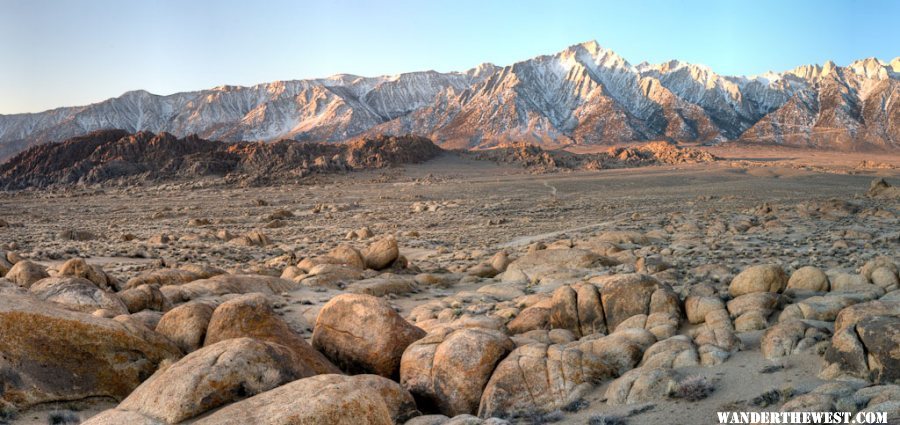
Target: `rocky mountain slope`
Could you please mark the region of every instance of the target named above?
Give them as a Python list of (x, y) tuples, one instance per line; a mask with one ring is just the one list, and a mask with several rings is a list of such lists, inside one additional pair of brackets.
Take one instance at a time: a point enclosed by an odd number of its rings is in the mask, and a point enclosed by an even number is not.
[(443, 150), (425, 138), (384, 136), (369, 138), (360, 138), (344, 144), (313, 143), (284, 140), (272, 143), (256, 142), (228, 143), (204, 140), (194, 135), (179, 139), (168, 133), (139, 132), (133, 135), (119, 129), (95, 132), (59, 143), (52, 143), (34, 147), (14, 157), (0, 166), (0, 188), (11, 189), (57, 185), (88, 184), (112, 181), (130, 182), (179, 178), (190, 178), (213, 175), (246, 184), (263, 183), (269, 179), (306, 176), (315, 173), (335, 172), (379, 168), (401, 164), (421, 162), (439, 155)]
[(180, 137), (195, 134), (202, 138), (228, 141), (293, 139), (323, 141), (342, 141), (361, 134), (420, 134), (449, 147), (490, 147), (514, 140), (549, 145), (576, 143), (595, 144), (664, 139), (712, 142), (739, 139), (749, 142), (763, 142), (845, 149), (870, 147), (893, 148), (900, 146), (900, 105), (895, 94), (900, 83), (900, 57), (887, 64), (871, 57), (841, 68), (833, 63), (801, 66), (789, 71), (750, 77), (721, 76), (704, 66), (674, 61), (653, 65), (645, 63), (635, 65), (595, 42), (586, 42), (547, 56), (536, 57), (504, 67), (485, 64), (464, 72), (440, 73), (432, 71), (368, 78), (344, 74), (322, 79), (275, 82), (248, 87), (223, 86), (207, 90), (160, 96), (139, 90), (89, 106), (62, 108), (35, 114), (0, 115), (0, 160), (30, 146), (68, 138), (99, 129), (118, 128), (133, 131), (169, 132)]
[[(140, 132), (132, 134), (122, 130), (99, 130), (58, 143), (50, 143), (32, 147), (0, 165), (0, 190), (9, 190), (108, 183), (125, 185), (209, 176), (223, 177), (223, 182), (241, 185), (263, 185), (267, 183), (303, 178), (311, 175), (390, 167), (424, 162), (447, 152), (428, 139), (415, 136), (387, 136), (359, 137), (346, 143), (317, 143), (285, 139), (275, 142), (225, 142), (204, 140), (195, 135), (179, 138), (167, 133)], [(717, 159), (705, 151), (677, 146), (667, 142), (653, 142), (642, 145), (626, 147), (611, 147), (606, 153), (578, 154), (560, 150), (545, 150), (538, 146), (521, 143), (509, 146), (475, 151), (456, 151), (452, 153), (473, 159), (520, 166), (534, 173), (631, 167), (664, 164), (707, 162)]]

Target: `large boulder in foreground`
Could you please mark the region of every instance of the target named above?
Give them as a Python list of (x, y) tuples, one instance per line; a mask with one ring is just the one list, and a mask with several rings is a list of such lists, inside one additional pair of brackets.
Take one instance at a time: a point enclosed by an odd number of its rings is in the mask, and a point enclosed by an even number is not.
[(301, 379), (228, 406), (195, 422), (194, 425), (243, 425), (247, 424), (266, 425), (305, 424), (330, 425), (350, 424), (387, 425), (402, 423), (419, 414), (412, 396), (397, 383), (383, 377), (371, 375), (348, 376), (329, 374)]
[(286, 347), (249, 338), (236, 338), (223, 341), (194, 352), (167, 368), (156, 373), (142, 384), (120, 403), (117, 409), (138, 412), (149, 417), (173, 424), (196, 416), (217, 407), (258, 394), (303, 377), (302, 366), (292, 361), (292, 353)]
[(513, 341), (503, 333), (494, 329), (471, 328), (456, 329), (444, 328), (434, 332), (410, 345), (403, 354), (400, 372), (400, 383), (412, 393), (423, 408), (427, 406), (436, 408), (440, 413), (451, 417), (462, 414), (476, 414), (484, 387), (498, 362), (516, 347)]
[(340, 368), (350, 373), (370, 373), (388, 377), (398, 377), (402, 353), (413, 342), (425, 336), (425, 331), (407, 322), (383, 299), (361, 294), (342, 294), (333, 298), (323, 306), (319, 313), (313, 332), (312, 343), (315, 348), (323, 353)]
[(302, 377), (328, 373), (340, 373), (340, 370), (336, 367), (321, 353), (317, 351), (301, 336), (294, 332), (284, 320), (274, 312), (266, 297), (261, 294), (246, 294), (223, 303), (214, 310), (208, 325), (204, 344), (208, 346), (231, 338), (250, 337), (283, 345), (292, 351), (293, 357)]
[(125, 321), (118, 321), (67, 310), (50, 303), (37, 300), (29, 296), (8, 292), (0, 296), (0, 374), (3, 383), (1, 399), (21, 407), (48, 402), (106, 396), (118, 399), (123, 398), (153, 373), (161, 360), (179, 358), (182, 353), (172, 342), (140, 325)]

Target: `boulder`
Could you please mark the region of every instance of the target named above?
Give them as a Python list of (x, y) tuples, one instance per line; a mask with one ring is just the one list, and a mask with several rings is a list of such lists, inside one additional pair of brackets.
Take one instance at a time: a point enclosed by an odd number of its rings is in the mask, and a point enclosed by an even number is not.
[(873, 283), (873, 278), (872, 276), (876, 269), (885, 268), (895, 275), (900, 274), (900, 267), (889, 257), (880, 256), (868, 261), (861, 269), (860, 274), (868, 281)]
[(192, 271), (177, 269), (162, 269), (158, 270), (153, 270), (144, 272), (126, 281), (122, 289), (130, 289), (145, 285), (155, 284), (160, 286), (175, 285), (179, 285), (193, 281), (201, 278), (201, 276)]
[(768, 319), (769, 313), (759, 310), (754, 310), (745, 313), (734, 319), (734, 331), (740, 333), (766, 329), (769, 324)]
[[(695, 344), (699, 346), (698, 352), (701, 354), (701, 363), (706, 366), (717, 364), (721, 360), (725, 360), (721, 358), (741, 349), (742, 344), (740, 339), (735, 334), (735, 328), (726, 309), (710, 311), (705, 318), (703, 326), (696, 330), (693, 336)], [(704, 354), (711, 355), (705, 357)]]
[(466, 272), (467, 275), (476, 277), (485, 278), (492, 278), (500, 273), (489, 264), (481, 263), (483, 264), (477, 264), (469, 268)]
[[(615, 331), (618, 325), (630, 317), (637, 315), (650, 315), (657, 313), (669, 316), (679, 323), (682, 316), (679, 298), (668, 285), (661, 283), (651, 276), (640, 274), (623, 274), (604, 277), (592, 280), (599, 290), (606, 325), (611, 333)], [(661, 332), (663, 333), (674, 334), (675, 328)]]
[(6, 275), (13, 266), (12, 262), (8, 260), (6, 251), (0, 250), (0, 278)]
[(761, 292), (780, 292), (785, 289), (788, 280), (787, 276), (781, 267), (776, 265), (756, 265), (748, 268), (744, 270), (733, 279), (729, 287), (729, 291), (732, 297), (736, 297), (747, 294)]
[(418, 288), (415, 280), (411, 277), (398, 275), (391, 273), (385, 273), (376, 277), (357, 281), (347, 286), (346, 291), (353, 293), (370, 295), (380, 297), (391, 294), (400, 295), (416, 291)]
[(867, 353), (869, 377), (875, 383), (900, 383), (900, 316), (874, 316), (865, 318), (858, 323), (856, 327), (859, 338)]
[(494, 417), (504, 417), (549, 412), (562, 407), (582, 397), (591, 388), (593, 383), (613, 376), (614, 372), (600, 358), (576, 348), (563, 345), (529, 344), (516, 349), (499, 363), (483, 391), (478, 414), (481, 418)]
[(846, 328), (854, 326), (860, 321), (866, 317), (877, 316), (885, 316), (900, 317), (900, 301), (887, 301), (877, 300), (853, 305), (841, 310), (835, 320), (835, 334)]
[(562, 286), (553, 293), (550, 312), (550, 328), (569, 330), (579, 337), (596, 333), (608, 333), (599, 293), (593, 284), (580, 284), (575, 286)]
[(340, 288), (349, 283), (362, 279), (364, 275), (363, 270), (350, 266), (339, 264), (322, 263), (311, 267), (308, 273), (299, 280), (303, 286), (319, 287)]
[(655, 343), (644, 351), (640, 366), (643, 368), (678, 368), (683, 367), (696, 366), (700, 364), (699, 354), (695, 345), (688, 336), (678, 335)]
[(167, 339), (141, 326), (67, 310), (50, 303), (37, 300), (29, 296), (4, 293), (0, 298), (0, 351), (0, 376), (4, 377), (4, 390), (0, 398), (23, 408), (40, 403), (98, 397), (123, 398), (154, 372), (161, 361), (181, 357), (181, 351)]
[(846, 376), (865, 379), (869, 377), (868, 363), (865, 348), (860, 340), (855, 325), (836, 329), (831, 341), (831, 345), (826, 351), (824, 357), (826, 365), (818, 376), (823, 379), (837, 379)]
[(202, 347), (207, 330), (214, 308), (210, 304), (199, 302), (191, 302), (174, 307), (163, 315), (155, 329), (159, 333), (173, 342), (185, 353), (190, 353)]
[(370, 375), (347, 376), (330, 374), (301, 379), (225, 407), (214, 413), (196, 421), (194, 425), (235, 425), (256, 424), (260, 425), (307, 424), (335, 425), (348, 423), (372, 425), (389, 425), (406, 422), (409, 418), (418, 415), (412, 396), (397, 383), (382, 377)]
[(412, 343), (404, 352), (401, 360), (400, 373), (400, 382), (416, 399), (420, 407), (432, 407), (439, 412), (448, 416), (476, 413), (483, 391), (497, 363), (515, 348), (513, 342), (502, 332), (490, 329), (470, 328), (459, 329), (445, 328)]
[(326, 264), (346, 266), (341, 260), (330, 256), (317, 256), (313, 257), (308, 257), (304, 258), (297, 263), (297, 267), (304, 273), (308, 273), (316, 266)]
[(834, 401), (834, 397), (824, 394), (810, 393), (798, 396), (785, 403), (779, 410), (782, 412), (830, 412), (835, 411)]
[(372, 243), (365, 248), (362, 252), (362, 256), (365, 261), (365, 266), (371, 269), (380, 270), (387, 268), (399, 257), (399, 249), (397, 241), (393, 236), (388, 236)]
[(644, 245), (649, 243), (651, 239), (637, 231), (617, 230), (613, 230), (602, 233), (594, 238), (596, 240), (610, 242), (616, 244), (625, 244)]
[(830, 287), (831, 291), (854, 291), (859, 288), (872, 287), (876, 286), (870, 284), (863, 275), (839, 272), (830, 275)]
[(234, 298), (219, 305), (212, 314), (205, 336), (204, 346), (208, 346), (227, 339), (247, 337), (280, 344), (290, 349), (299, 374), (304, 377), (318, 374), (341, 373), (333, 364), (289, 327), (285, 321), (275, 313), (265, 295), (251, 293)]
[(226, 273), (226, 271), (219, 268), (208, 265), (200, 264), (184, 264), (179, 266), (179, 269), (188, 272), (193, 273), (200, 279), (205, 279)]
[(823, 321), (835, 321), (837, 316), (841, 310), (851, 305), (855, 304), (860, 301), (855, 297), (842, 294), (832, 293), (825, 296), (815, 296), (807, 298), (793, 305), (787, 306), (782, 312), (779, 317), (779, 321), (784, 321), (794, 319), (803, 319)]
[(123, 424), (134, 425), (165, 425), (164, 422), (154, 419), (136, 412), (128, 411), (114, 408), (103, 411), (81, 423), (81, 425), (119, 425)]
[(657, 342), (656, 336), (644, 329), (634, 328), (632, 329), (621, 329), (607, 336), (596, 335), (589, 338), (583, 338), (572, 345), (578, 349), (600, 360), (609, 371), (618, 376), (637, 366), (642, 359), (645, 350)]
[(117, 293), (118, 297), (124, 302), (129, 312), (135, 313), (147, 309), (158, 311), (167, 311), (171, 306), (169, 300), (163, 294), (157, 284), (152, 284), (148, 285), (143, 285)]
[(361, 253), (354, 247), (347, 245), (340, 245), (331, 251), (326, 255), (337, 260), (341, 263), (358, 269), (366, 269), (366, 263)]
[(812, 326), (803, 321), (797, 320), (782, 322), (768, 329), (763, 335), (760, 342), (760, 348), (764, 357), (771, 360), (797, 353), (813, 347), (819, 342), (827, 339), (829, 335), (827, 329)]
[(116, 294), (102, 290), (89, 280), (77, 277), (48, 277), (35, 282), (28, 290), (41, 300), (53, 302), (73, 311), (91, 313), (98, 309), (107, 309), (116, 315), (129, 313), (127, 306)]
[(615, 264), (613, 261), (587, 250), (579, 249), (554, 249), (550, 250), (540, 250), (529, 253), (517, 259), (509, 264), (501, 279), (505, 282), (517, 281), (528, 282), (537, 282), (546, 276), (570, 270), (576, 270), (587, 269)]
[(512, 335), (524, 333), (529, 331), (543, 329), (543, 330), (550, 329), (550, 323), (551, 309), (538, 306), (531, 306), (521, 311), (514, 319), (507, 323), (507, 328)]
[(612, 382), (608, 387), (605, 394), (607, 405), (620, 405), (641, 403), (663, 399), (674, 389), (677, 382), (675, 373), (671, 369), (663, 368), (647, 368), (641, 367), (627, 372)]
[(42, 279), (49, 277), (45, 267), (27, 260), (23, 260), (14, 264), (6, 274), (5, 278), (27, 289), (34, 283)]
[(151, 330), (155, 330), (161, 320), (163, 313), (158, 311), (152, 310), (143, 310), (139, 312), (127, 315), (131, 318), (144, 325), (147, 329)]
[(872, 272), (870, 278), (871, 282), (875, 285), (882, 288), (886, 291), (892, 291), (898, 289), (900, 286), (900, 279), (896, 273), (887, 267), (879, 267)]
[(778, 306), (780, 298), (779, 294), (768, 292), (757, 292), (739, 296), (727, 302), (727, 309), (732, 318), (737, 318), (749, 312), (757, 312), (764, 317), (768, 317)]
[(60, 267), (57, 275), (63, 277), (77, 277), (86, 279), (92, 282), (101, 289), (106, 290), (116, 290), (118, 283), (116, 279), (110, 276), (99, 266), (87, 264), (82, 258), (73, 258), (68, 260)]
[(512, 260), (509, 258), (509, 254), (505, 251), (499, 251), (490, 258), (489, 263), (493, 269), (499, 273), (504, 273)]
[(827, 276), (821, 269), (811, 266), (806, 266), (798, 269), (792, 273), (787, 283), (786, 289), (793, 291), (802, 291), (821, 292), (828, 291), (830, 287), (829, 281)]
[(690, 324), (698, 324), (703, 323), (707, 314), (712, 311), (726, 308), (724, 303), (719, 297), (711, 296), (690, 296), (685, 299), (685, 311), (687, 319)]
[(185, 284), (164, 286), (160, 289), (167, 299), (174, 303), (186, 302), (194, 299), (232, 294), (261, 293), (267, 295), (275, 295), (297, 289), (302, 285), (273, 276), (233, 274), (222, 274), (206, 279), (196, 280)]
[(191, 353), (172, 365), (157, 372), (138, 387), (118, 405), (116, 409), (138, 412), (146, 416), (172, 424), (181, 422), (223, 405), (258, 394), (305, 376), (302, 365), (294, 363), (289, 349), (281, 345), (248, 338), (236, 338), (222, 341)]
[(333, 298), (322, 307), (316, 320), (312, 340), (313, 346), (343, 370), (353, 374), (362, 373), (371, 373), (387, 377), (398, 377), (402, 354), (411, 343), (425, 336), (425, 332), (402, 318), (385, 300), (368, 295), (356, 294), (342, 294)]
[(229, 240), (228, 243), (233, 245), (247, 247), (262, 247), (272, 244), (271, 240), (264, 233), (257, 229), (254, 229), (241, 236)]

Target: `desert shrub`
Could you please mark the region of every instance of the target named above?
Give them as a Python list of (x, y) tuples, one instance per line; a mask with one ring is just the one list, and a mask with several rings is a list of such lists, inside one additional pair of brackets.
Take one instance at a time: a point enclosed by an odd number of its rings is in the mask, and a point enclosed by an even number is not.
[(565, 412), (577, 412), (589, 406), (589, 402), (583, 398), (579, 398), (562, 407), (561, 410)]
[(796, 394), (793, 388), (786, 387), (779, 389), (773, 389), (765, 392), (754, 398), (750, 401), (751, 405), (759, 407), (767, 407), (771, 405), (776, 405), (786, 401)]
[(670, 397), (682, 399), (692, 402), (698, 401), (707, 398), (714, 390), (714, 384), (704, 377), (695, 375), (687, 378), (678, 383), (670, 394)]
[(536, 411), (524, 413), (521, 417), (526, 423), (534, 425), (540, 425), (558, 422), (564, 420), (564, 415), (559, 409), (545, 413)]
[(47, 420), (48, 425), (78, 425), (81, 421), (78, 415), (74, 412), (70, 410), (54, 410), (49, 413)]
[(3, 400), (0, 400), (0, 425), (6, 425), (10, 423), (18, 417), (18, 411), (14, 405)]
[(628, 421), (624, 418), (619, 416), (611, 415), (597, 414), (591, 416), (588, 421), (588, 425), (626, 425)]
[(768, 365), (762, 368), (759, 372), (759, 373), (763, 374), (767, 374), (774, 373), (780, 371), (784, 369), (784, 366), (780, 364), (775, 364), (771, 365)]

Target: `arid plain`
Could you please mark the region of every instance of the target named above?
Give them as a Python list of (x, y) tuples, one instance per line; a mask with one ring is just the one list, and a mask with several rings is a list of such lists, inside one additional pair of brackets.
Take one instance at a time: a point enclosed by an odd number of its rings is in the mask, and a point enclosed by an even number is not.
[[(896, 188), (872, 184), (879, 179), (900, 186), (900, 156), (732, 146), (703, 148), (719, 158), (712, 162), (576, 171), (536, 169), (449, 152), (421, 164), (309, 177), (302, 182), (239, 188), (214, 179), (0, 193), (0, 246), (7, 264), (0, 290), (4, 311), (80, 324), (66, 336), (80, 353), (35, 363), (33, 350), (61, 347), (31, 338), (38, 329), (0, 319), (10, 358), (0, 360), (6, 395), (1, 423), (44, 423), (57, 417), (96, 423), (266, 423), (293, 397), (308, 397), (307, 414), (336, 399), (354, 416), (382, 408), (392, 421), (418, 424), (459, 423), (715, 423), (717, 411), (776, 410), (871, 410), (900, 418), (896, 332), (900, 311), (898, 284), (900, 203)], [(293, 382), (295, 394), (277, 393), (286, 382), (323, 371), (385, 375), (385, 382), (332, 382), (319, 399)], [(79, 357), (93, 350), (125, 350), (102, 335), (126, 332), (79, 317), (112, 318), (133, 334), (143, 332), (141, 348), (127, 359)], [(265, 372), (241, 365), (272, 362), (281, 355), (303, 364), (299, 371), (280, 365)], [(64, 382), (58, 370), (92, 374), (80, 383)], [(141, 369), (119, 375), (97, 371), (104, 368)]]

